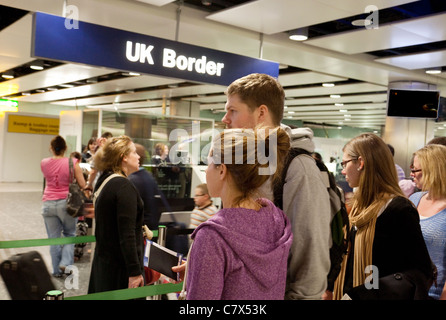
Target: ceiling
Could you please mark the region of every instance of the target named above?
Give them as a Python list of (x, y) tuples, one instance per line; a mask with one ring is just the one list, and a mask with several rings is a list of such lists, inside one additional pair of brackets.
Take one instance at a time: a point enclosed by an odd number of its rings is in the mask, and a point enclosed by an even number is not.
[[(147, 75), (133, 76), (124, 71), (53, 61), (38, 61), (30, 56), (32, 13), (36, 11), (62, 15), (64, 4), (76, 6), (79, 10), (79, 19), (85, 21), (211, 48), (279, 62), (281, 66), (279, 79), (286, 92), (286, 111), (284, 117), (287, 121), (300, 120), (306, 125), (323, 125), (328, 127), (351, 126), (380, 130), (385, 123), (388, 83), (396, 81), (421, 82), (436, 85), (446, 97), (446, 0), (373, 0), (374, 7), (364, 11), (371, 3), (367, 0), (259, 0), (255, 1), (197, 0), (172, 1), (168, 0), (38, 0), (0, 0), (0, 75), (13, 70), (15, 77), (11, 79), (0, 78), (0, 97), (32, 103), (39, 107), (43, 103), (73, 108), (82, 107), (157, 112), (172, 99), (198, 102), (202, 111), (222, 117), (225, 103), (224, 87)], [(288, 40), (288, 31), (303, 27), (308, 27), (309, 40), (301, 42)], [(439, 66), (443, 72), (435, 75), (426, 74), (425, 69)], [(370, 17), (374, 17), (372, 26), (353, 26)], [(37, 63), (43, 64), (43, 70), (36, 70), (29, 67)], [(332, 99), (333, 94), (341, 96)]]

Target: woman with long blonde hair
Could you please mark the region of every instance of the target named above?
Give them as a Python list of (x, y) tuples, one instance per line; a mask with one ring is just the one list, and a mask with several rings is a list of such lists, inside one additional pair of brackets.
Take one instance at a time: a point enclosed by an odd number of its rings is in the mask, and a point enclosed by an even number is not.
[[(352, 227), (352, 237), (348, 253), (344, 258), (342, 269), (335, 286), (335, 299), (341, 299), (346, 292), (353, 299), (369, 298), (374, 299), (383, 299), (393, 296), (405, 296), (408, 292), (389, 292), (379, 288), (380, 283), (378, 279), (398, 273), (403, 274), (410, 271), (410, 276), (415, 279), (416, 287), (416, 295), (410, 298), (420, 299), (427, 298), (427, 288), (432, 272), (430, 260), (421, 232), (417, 210), (403, 194), (398, 185), (398, 180), (394, 162), (389, 148), (381, 138), (373, 134), (362, 134), (348, 142), (343, 149), (342, 171), (350, 187), (355, 188), (350, 215), (350, 223)], [(372, 287), (371, 291), (366, 289)]]
[(437, 144), (431, 144), (415, 152), (414, 157), (413, 166), (410, 170), (417, 188), (423, 191), (412, 194), (409, 199), (416, 205), (420, 216), (420, 221), (422, 232), (430, 255), (438, 271), (437, 281), (437, 285), (430, 288), (429, 294), (433, 299), (446, 300), (446, 247), (444, 243), (446, 235), (446, 146)]

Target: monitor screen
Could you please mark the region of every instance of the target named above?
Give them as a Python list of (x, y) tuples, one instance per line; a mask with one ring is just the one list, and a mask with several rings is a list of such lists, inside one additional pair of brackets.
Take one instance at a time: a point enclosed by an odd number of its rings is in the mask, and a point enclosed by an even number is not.
[(426, 118), (431, 119), (436, 119), (439, 102), (439, 91), (408, 90), (396, 89), (390, 89), (389, 92), (388, 101), (387, 116), (392, 117)]

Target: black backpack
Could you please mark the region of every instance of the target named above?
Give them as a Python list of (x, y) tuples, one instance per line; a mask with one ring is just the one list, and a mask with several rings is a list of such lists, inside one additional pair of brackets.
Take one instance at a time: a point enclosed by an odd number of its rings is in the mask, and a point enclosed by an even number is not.
[[(333, 175), (329, 171), (325, 164), (319, 161), (315, 161), (321, 173), (327, 176), (329, 186), (327, 186), (327, 192), (329, 193), (331, 214), (332, 218), (331, 224), (332, 240), (332, 246), (330, 249), (330, 257), (331, 265), (329, 273), (327, 277), (328, 283), (328, 290), (333, 291), (334, 283), (340, 271), (343, 258), (347, 250), (348, 241), (347, 241), (349, 229), (349, 220), (344, 201), (342, 199), (341, 193), (337, 186)], [(292, 160), (299, 155), (307, 155), (311, 157), (311, 153), (306, 150), (299, 148), (291, 148), (286, 158), (280, 182), (274, 185), (274, 204), (283, 210), (283, 188), (288, 168)]]

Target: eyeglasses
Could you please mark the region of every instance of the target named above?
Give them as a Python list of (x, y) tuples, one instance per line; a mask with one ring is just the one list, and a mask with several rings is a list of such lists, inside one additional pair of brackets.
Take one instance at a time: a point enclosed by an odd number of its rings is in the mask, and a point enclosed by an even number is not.
[(416, 174), (414, 173), (420, 172), (423, 170), (421, 169), (414, 169), (410, 168), (412, 169), (410, 170), (412, 174)]
[(355, 160), (359, 160), (357, 158), (355, 159), (351, 159), (344, 161), (343, 161), (340, 163), (343, 169), (345, 169), (347, 164), (348, 163)]

